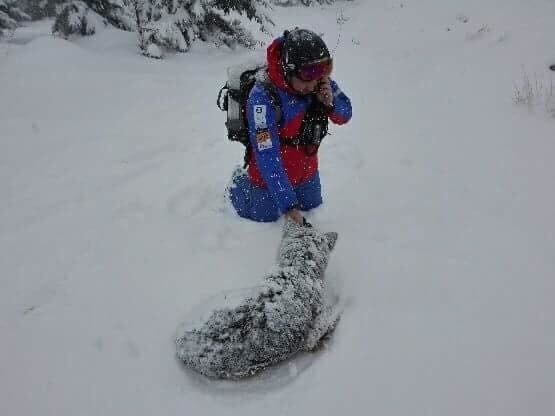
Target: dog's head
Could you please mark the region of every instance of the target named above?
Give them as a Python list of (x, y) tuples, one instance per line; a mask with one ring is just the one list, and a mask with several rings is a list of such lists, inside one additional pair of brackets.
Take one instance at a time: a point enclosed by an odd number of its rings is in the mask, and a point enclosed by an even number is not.
[(280, 266), (290, 266), (316, 268), (322, 273), (326, 269), (330, 253), (335, 246), (338, 236), (335, 232), (322, 233), (311, 227), (302, 226), (291, 220), (286, 220), (284, 227), (282, 240), (279, 251), (278, 260)]

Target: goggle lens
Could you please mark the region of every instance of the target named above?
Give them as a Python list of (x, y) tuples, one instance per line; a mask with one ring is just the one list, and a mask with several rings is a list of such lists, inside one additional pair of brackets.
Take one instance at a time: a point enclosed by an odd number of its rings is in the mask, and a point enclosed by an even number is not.
[(326, 76), (331, 74), (332, 66), (332, 60), (325, 60), (325, 61), (309, 64), (301, 68), (298, 74), (298, 78), (304, 81), (311, 81), (320, 79)]

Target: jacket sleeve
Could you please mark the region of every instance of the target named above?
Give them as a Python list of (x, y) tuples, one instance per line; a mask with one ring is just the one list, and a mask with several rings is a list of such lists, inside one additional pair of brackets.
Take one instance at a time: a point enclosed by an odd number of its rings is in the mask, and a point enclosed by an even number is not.
[(335, 81), (331, 80), (331, 84), (333, 96), (333, 109), (329, 116), (331, 121), (336, 124), (345, 124), (351, 119), (352, 115), (352, 111), (351, 102), (349, 98), (344, 94)]
[(296, 195), (285, 171), (280, 156), (280, 145), (275, 111), (269, 94), (263, 86), (255, 85), (250, 94), (247, 103), (247, 114), (249, 130), (249, 136), (253, 154), (262, 177), (267, 185), (269, 191), (281, 212), (285, 213), (298, 204)]

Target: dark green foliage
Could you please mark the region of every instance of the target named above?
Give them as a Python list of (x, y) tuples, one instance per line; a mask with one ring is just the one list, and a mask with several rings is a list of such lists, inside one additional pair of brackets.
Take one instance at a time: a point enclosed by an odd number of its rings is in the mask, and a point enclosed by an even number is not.
[(72, 35), (93, 35), (96, 31), (96, 25), (100, 22), (125, 30), (134, 30), (134, 21), (129, 4), (128, 0), (70, 0), (58, 7), (58, 11), (55, 22), (52, 29), (53, 33), (65, 37)]
[(108, 23), (120, 29), (129, 31), (134, 29), (134, 21), (130, 6), (130, 2), (127, 0), (83, 0), (87, 6), (99, 15), (106, 19)]
[(76, 34), (85, 36), (94, 34), (97, 30), (91, 16), (90, 10), (84, 2), (80, 1), (71, 1), (70, 3), (66, 4), (56, 18), (52, 29), (52, 33), (65, 37)]
[(4, 36), (8, 31), (13, 31), (18, 27), (19, 23), (23, 21), (30, 20), (30, 16), (29, 16), (20, 9), (17, 0), (0, 0), (0, 37)]
[(280, 6), (296, 6), (298, 5), (309, 6), (327, 4), (331, 4), (335, 2), (335, 0), (273, 0), (273, 3)]
[(269, 7), (268, 0), (131, 0), (134, 7), (139, 38), (139, 46), (143, 54), (158, 58), (162, 56), (162, 49), (187, 52), (194, 41), (199, 40), (225, 46), (232, 48), (239, 45), (249, 47), (256, 45), (256, 41), (253, 36), (243, 25), (239, 17), (243, 16), (258, 23), (261, 31), (268, 32), (267, 25), (273, 24), (266, 12)]
[(48, 17), (55, 17), (60, 10), (63, 4), (67, 2), (67, 0), (26, 0), (22, 1), (25, 12), (34, 20), (36, 20)]

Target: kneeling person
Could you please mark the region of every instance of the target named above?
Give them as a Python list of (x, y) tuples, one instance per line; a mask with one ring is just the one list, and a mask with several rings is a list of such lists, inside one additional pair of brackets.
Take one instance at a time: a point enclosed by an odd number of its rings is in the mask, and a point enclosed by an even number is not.
[(271, 85), (258, 83), (252, 88), (247, 103), (247, 114), (250, 144), (247, 155), (248, 171), (236, 171), (233, 176), (229, 196), (234, 207), (240, 216), (257, 221), (276, 221), (282, 214), (301, 224), (304, 220), (301, 211), (309, 210), (321, 204), (322, 200), (317, 153), (320, 141), (327, 133), (328, 119), (337, 124), (344, 124), (350, 120), (352, 112), (350, 100), (329, 77), (332, 71), (332, 59), (327, 47), (321, 38), (313, 32), (302, 29), (295, 29), (274, 40), (267, 50), (267, 77)]

